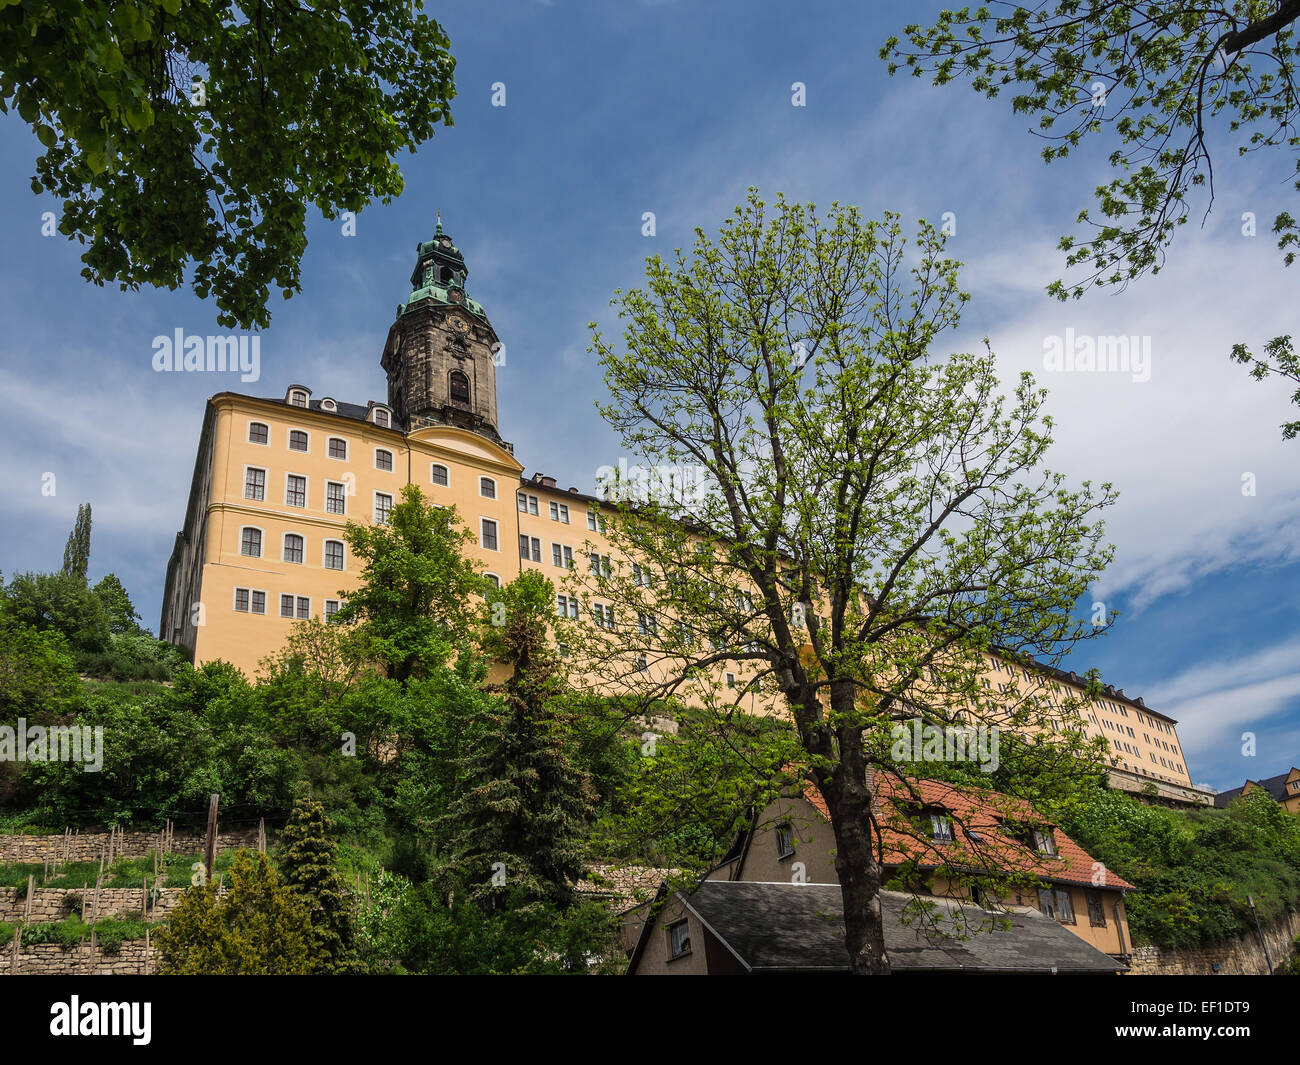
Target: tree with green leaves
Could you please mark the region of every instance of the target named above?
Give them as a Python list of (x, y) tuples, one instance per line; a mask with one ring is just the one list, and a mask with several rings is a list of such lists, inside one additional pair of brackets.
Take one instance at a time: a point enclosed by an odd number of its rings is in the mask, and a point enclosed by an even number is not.
[(91, 522), (91, 508), (89, 504), (79, 504), (75, 526), (69, 535), (65, 547), (63, 561), (63, 574), (68, 577), (78, 579), (82, 582), (86, 582), (90, 552)]
[(348, 524), (343, 535), (360, 567), (358, 587), (339, 591), (347, 600), (334, 619), (336, 623), (362, 622), (370, 640), (372, 653), (393, 678), (404, 684), (444, 664), (469, 628), (469, 599), (482, 590), (484, 581), (462, 554), (473, 538), (459, 520), (454, 509), (430, 506), (416, 486), (407, 483), (387, 525)]
[(125, 588), (115, 574), (109, 572), (92, 589), (93, 593), (103, 605), (108, 618), (110, 632), (115, 635), (137, 635), (144, 631), (140, 625), (141, 617), (136, 611)]
[(648, 259), (645, 287), (616, 292), (612, 301), (625, 327), (621, 346), (591, 325), (611, 396), (601, 410), (629, 451), (659, 470), (699, 471), (698, 491), (643, 492), (635, 506), (609, 488), (608, 536), (621, 561), (596, 574), (575, 572), (570, 579), (582, 599), (614, 606), (614, 615), (574, 636), (575, 672), (654, 700), (677, 698), (712, 713), (719, 730), (748, 712), (778, 711), (799, 741), (792, 776), (807, 775), (825, 800), (834, 831), (850, 964), (855, 973), (888, 972), (879, 899), (882, 873), (868, 767), (905, 779), (912, 768), (891, 746), (891, 726), (911, 719), (955, 728), (975, 721), (1051, 741), (1053, 722), (1079, 732), (1078, 706), (1030, 679), (987, 688), (987, 655), (1056, 664), (1072, 647), (1106, 629), (1073, 617), (1074, 605), (1111, 557), (1098, 514), (1115, 500), (1110, 487), (1073, 486), (1043, 466), (1052, 439), (1044, 392), (1024, 373), (1009, 396), (1002, 393), (993, 353), (937, 355), (932, 349), (967, 301), (938, 232), (922, 223), (913, 254), (894, 215), (865, 222), (856, 208), (834, 205), (826, 216), (780, 197), (771, 212), (754, 190), (713, 239), (698, 230), (692, 255)]
[(355, 969), (353, 934), (353, 898), (340, 878), (337, 867), (337, 845), (330, 837), (331, 824), (322, 805), (314, 800), (300, 798), (296, 802), (280, 837), (276, 857), (286, 885), (295, 893), (307, 909), (311, 921), (312, 943), (311, 955), (315, 972), (323, 974), (346, 973)]
[(82, 576), (60, 572), (51, 574), (18, 574), (11, 579), (0, 594), (0, 609), (10, 618), (39, 630), (56, 630), (64, 635), (73, 649), (79, 652), (96, 652), (106, 650), (110, 641), (110, 620), (102, 602), (90, 589)]
[(445, 815), (452, 870), (470, 884), (470, 897), (498, 905), (511, 896), (565, 906), (572, 900), (572, 887), (582, 873), (585, 854), (584, 835), (594, 814), (595, 796), (588, 776), (576, 763), (576, 745), (563, 675), (550, 639), (556, 599), (553, 585), (537, 570), (527, 570), (490, 597), (485, 651), (512, 669), (495, 698), (483, 700), (469, 730), (460, 772), (461, 784)]
[(62, 201), (59, 231), (85, 245), (83, 277), (98, 285), (180, 287), (192, 269), (192, 285), (200, 298), (215, 297), (221, 324), (266, 327), (272, 285), (288, 296), (298, 291), (309, 205), (331, 218), (401, 194), (403, 183), (395, 156), (428, 140), (439, 124), (450, 126), (454, 62), (444, 30), (422, 12), (422, 0), (346, 0), (342, 3), (306, 5), (286, 0), (50, 0), (44, 3), (6, 4), (0, 12), (0, 110), (16, 109), (43, 146), (31, 186)]
[(312, 972), (312, 929), (307, 909), (296, 894), (281, 882), (266, 855), (240, 850), (229, 872), (229, 885), (219, 894), (215, 882), (187, 890), (169, 916), (167, 925), (156, 937), (159, 972), (165, 975), (304, 975)]
[[(1215, 196), (1212, 139), (1232, 139), (1238, 154), (1281, 153), (1296, 189), (1300, 189), (1300, 94), (1297, 90), (1297, 23), (1300, 7), (1296, 0), (1235, 0), (1205, 5), (1159, 0), (1137, 6), (1116, 0), (1043, 0), (1037, 4), (999, 3), (941, 11), (932, 27), (912, 23), (879, 50), (891, 74), (904, 69), (941, 85), (967, 78), (975, 91), (991, 99), (1009, 92), (1014, 113), (1035, 117), (1046, 163), (1064, 159), (1096, 140), (1109, 138), (1112, 179), (1096, 188), (1096, 213), (1083, 209), (1077, 218), (1083, 235), (1061, 237), (1066, 266), (1082, 270), (1075, 280), (1055, 279), (1047, 290), (1061, 300), (1080, 297), (1090, 285), (1124, 285), (1143, 274), (1158, 272), (1176, 232), (1199, 201), (1208, 217)], [(1287, 267), (1300, 249), (1300, 224), (1290, 211), (1279, 210), (1271, 226)], [(1231, 357), (1252, 366), (1257, 380), (1273, 372), (1295, 379), (1295, 361), (1256, 359), (1239, 343)], [(1290, 338), (1275, 338), (1266, 347), (1275, 356)], [(1285, 439), (1300, 433), (1300, 422), (1283, 424)]]

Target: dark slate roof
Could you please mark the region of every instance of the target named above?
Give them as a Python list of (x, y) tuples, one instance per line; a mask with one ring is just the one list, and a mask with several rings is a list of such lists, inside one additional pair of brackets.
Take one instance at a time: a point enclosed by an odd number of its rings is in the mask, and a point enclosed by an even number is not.
[[(1292, 770), (1272, 777), (1246, 782), (1251, 783), (1265, 790), (1276, 800), (1280, 802), (1287, 797), (1286, 782)], [(1245, 785), (1219, 793), (1215, 797), (1215, 807), (1224, 808), (1233, 800), (1237, 798), (1244, 792)]]
[[(290, 410), (308, 410), (329, 416), (337, 416), (359, 421), (369, 421), (368, 416), (373, 406), (380, 406), (389, 409), (386, 405), (373, 403), (364, 405), (334, 399), (337, 409), (332, 411), (323, 409), (319, 399), (309, 398), (307, 408), (297, 407), (291, 404), (283, 397), (263, 397), (247, 396), (261, 401), (282, 406)], [(391, 428), (400, 432), (404, 428), (396, 413), (391, 412)], [(234, 395), (245, 395), (238, 393), (228, 393)], [(333, 398), (324, 395), (322, 399)], [(303, 388), (307, 386), (289, 386)]]
[[(991, 930), (992, 916), (975, 906), (963, 907), (953, 900), (933, 898), (935, 922), (948, 936), (936, 935), (929, 921), (903, 922), (904, 907), (914, 898), (907, 893), (880, 892), (885, 922), (885, 943), (892, 969), (900, 973), (926, 971), (1028, 973), (1113, 973), (1127, 968), (1051, 919), (1029, 908), (1015, 907), (1004, 914), (1011, 927)], [(843, 937), (842, 900), (839, 885), (707, 881), (685, 899), (686, 904), (751, 973), (847, 971), (848, 963)], [(958, 927), (964, 928), (965, 939), (956, 938)]]

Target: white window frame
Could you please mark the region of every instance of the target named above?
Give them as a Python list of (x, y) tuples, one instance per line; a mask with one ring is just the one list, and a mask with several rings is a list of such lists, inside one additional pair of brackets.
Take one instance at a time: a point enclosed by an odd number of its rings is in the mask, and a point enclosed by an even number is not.
[[(497, 487), (497, 482), (495, 478), (484, 475), (480, 475), (479, 480), (479, 494), (481, 498), (496, 500), (498, 499)], [(487, 495), (484, 491), (484, 482), (492, 484), (492, 495)]]
[[(243, 485), (243, 494), (242, 498), (249, 501), (258, 502), (265, 502), (267, 482), (269, 475), (269, 470), (265, 467), (249, 464), (244, 464)], [(263, 497), (259, 500), (253, 497), (247, 496), (248, 480), (249, 472), (253, 470), (260, 471), (263, 475)]]
[[(343, 437), (337, 436), (331, 436), (327, 438), (327, 443), (325, 457), (337, 461), (348, 461), (350, 453), (350, 441)], [(330, 446), (334, 441), (338, 441), (342, 443), (344, 447), (344, 453), (341, 457), (330, 454)]]
[[(380, 427), (387, 428), (392, 428), (392, 413), (390, 409), (385, 406), (377, 405), (371, 409), (370, 421), (374, 424)], [(380, 414), (384, 415), (384, 420), (380, 421)]]
[[(287, 405), (301, 409), (309, 409), (310, 397), (310, 393), (303, 389), (298, 388), (294, 388), (289, 390), (287, 398)], [(302, 403), (296, 402), (296, 397), (302, 397)]]
[[(323, 620), (328, 621), (334, 612), (336, 614), (341, 607), (341, 601), (337, 599), (324, 599), (323, 602), (322, 616)], [(330, 612), (330, 604), (334, 604), (334, 611)]]
[[(336, 572), (345, 572), (347, 568), (347, 553), (345, 541), (337, 538), (327, 538), (322, 540), (322, 547), (321, 564), (322, 568)], [(328, 548), (330, 544), (338, 544), (342, 550), (342, 565), (338, 567), (332, 567), (327, 564)]]
[[(450, 467), (443, 463), (430, 463), (430, 483), (435, 486), (440, 487), (450, 487)], [(446, 477), (446, 484), (439, 483), (435, 478), (434, 473), (434, 469), (442, 469)]]
[[(396, 472), (395, 454), (390, 448), (375, 447), (373, 459), (374, 467), (378, 471), (391, 473)], [(390, 466), (386, 469), (379, 465), (378, 458), (380, 451), (388, 454), (390, 458)]]
[[(285, 471), (283, 487), (283, 506), (292, 506), (296, 509), (305, 510), (309, 508), (310, 498), (310, 479), (309, 475), (292, 471)], [(304, 483), (303, 497), (304, 501), (301, 507), (296, 504), (289, 503), (288, 497), (289, 477), (299, 477), (303, 479)]]
[(491, 571), (485, 571), (482, 575), (485, 579), (491, 582), (495, 582), (495, 587), (500, 590), (502, 582), (500, 575)]
[(391, 520), (391, 513), (394, 506), (394, 494), (390, 492), (382, 492), (378, 490), (373, 490), (372, 495), (372, 502), (371, 523), (375, 525), (389, 525), (391, 521), (380, 522), (378, 519), (379, 508), (378, 507), (378, 497), (383, 496), (389, 500), (389, 515)]
[[(325, 491), (323, 501), (325, 513), (336, 516), (347, 516), (348, 512), (348, 485), (346, 481), (339, 481), (328, 479), (325, 482)], [(343, 511), (334, 511), (329, 509), (330, 501), (329, 490), (331, 486), (338, 486), (342, 488), (343, 507)]]
[[(266, 539), (265, 528), (246, 524), (240, 526), (238, 530), (239, 534), (237, 542), (238, 552), (240, 557), (258, 558), (265, 558)], [(259, 553), (256, 555), (248, 555), (243, 553), (243, 535), (244, 531), (250, 529), (256, 530), (259, 534)]]
[[(286, 429), (286, 450), (298, 454), (311, 454), (311, 431), (295, 427)], [(305, 450), (295, 449), (290, 446), (290, 441), (293, 434), (300, 432), (306, 436), (307, 446)]]
[[(479, 545), (482, 550), (490, 550), (496, 552), (500, 552), (500, 525), (499, 520), (480, 516), (480, 540)], [(485, 525), (490, 522), (493, 526), (493, 537), (496, 543), (496, 547), (490, 547), (486, 546)]]
[[(253, 444), (256, 446), (270, 446), (272, 436), (270, 423), (263, 422), (252, 419), (247, 419), (246, 443)], [(259, 425), (265, 427), (267, 431), (267, 439), (264, 443), (259, 441), (253, 441), (251, 434), (253, 425)]]
[[(306, 547), (306, 538), (304, 534), (294, 531), (286, 531), (282, 533), (282, 549), (280, 561), (293, 564), (305, 565), (305, 560), (307, 556)], [(287, 538), (290, 536), (298, 536), (302, 541), (301, 559), (296, 563), (286, 558)]]

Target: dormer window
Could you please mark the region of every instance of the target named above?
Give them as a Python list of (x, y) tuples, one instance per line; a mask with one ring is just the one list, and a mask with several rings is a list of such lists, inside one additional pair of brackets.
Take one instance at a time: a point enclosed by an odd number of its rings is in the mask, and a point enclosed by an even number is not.
[(1053, 835), (1050, 829), (1034, 829), (1031, 833), (1031, 838), (1034, 849), (1043, 855), (1054, 856), (1058, 853)]
[(951, 818), (941, 813), (933, 813), (929, 814), (931, 825), (931, 837), (935, 842), (944, 843), (950, 843), (954, 841), (953, 825)]
[(383, 427), (389, 427), (391, 423), (390, 415), (388, 409), (376, 407), (373, 412), (373, 418), (374, 424)]
[(333, 412), (337, 411), (337, 403), (331, 398), (326, 398), (321, 401), (321, 410)]
[(783, 859), (794, 854), (795, 848), (793, 827), (789, 822), (776, 826), (776, 842), (778, 858)]
[(288, 395), (288, 403), (293, 406), (304, 408), (308, 407), (308, 402), (309, 394), (306, 390), (300, 389), (290, 389)]

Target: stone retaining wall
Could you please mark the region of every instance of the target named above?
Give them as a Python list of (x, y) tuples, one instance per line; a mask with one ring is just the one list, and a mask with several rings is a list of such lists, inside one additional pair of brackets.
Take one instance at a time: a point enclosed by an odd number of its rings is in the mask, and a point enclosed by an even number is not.
[(162, 888), (148, 891), (147, 918), (145, 914), (146, 892), (144, 888), (100, 888), (96, 901), (96, 889), (92, 886), (87, 888), (36, 887), (28, 900), (28, 890), (19, 888), (0, 888), (0, 921), (29, 924), (63, 920), (71, 913), (70, 895), (81, 895), (83, 919), (87, 921), (116, 916), (134, 919), (164, 920), (178, 902), (185, 888)]
[[(141, 858), (153, 853), (202, 853), (206, 842), (205, 836), (172, 834), (159, 832), (78, 833), (51, 835), (0, 835), (0, 863), (42, 863), (53, 860), (61, 863), (96, 861), (105, 858)], [(259, 836), (256, 828), (217, 833), (217, 850), (221, 851), (243, 847), (256, 849)]]
[[(1225, 942), (1193, 948), (1168, 949), (1152, 946), (1134, 947), (1130, 973), (1136, 975), (1223, 975), (1268, 974), (1269, 970), (1258, 934), (1251, 932)], [(1292, 914), (1285, 919), (1262, 927), (1272, 965), (1276, 967), (1290, 956), (1294, 939), (1300, 932), (1300, 914)]]
[(156, 971), (152, 944), (146, 940), (124, 940), (117, 954), (106, 954), (89, 940), (84, 940), (80, 945), (67, 950), (58, 944), (39, 944), (22, 947), (15, 958), (12, 942), (0, 949), (0, 975), (151, 975)]

